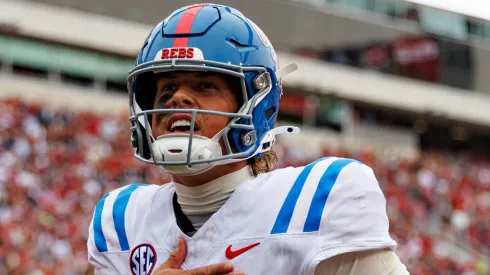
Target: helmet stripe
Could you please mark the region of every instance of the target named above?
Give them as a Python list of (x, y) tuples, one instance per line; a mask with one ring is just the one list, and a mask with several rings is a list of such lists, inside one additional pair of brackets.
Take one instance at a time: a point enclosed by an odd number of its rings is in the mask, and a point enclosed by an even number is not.
[[(192, 25), (197, 15), (204, 5), (205, 4), (200, 4), (202, 5), (197, 5), (191, 6), (184, 12), (177, 25), (175, 34), (183, 34), (190, 33)], [(186, 37), (184, 38), (175, 38), (173, 42), (173, 46), (171, 47), (187, 47), (188, 42), (188, 38)]]

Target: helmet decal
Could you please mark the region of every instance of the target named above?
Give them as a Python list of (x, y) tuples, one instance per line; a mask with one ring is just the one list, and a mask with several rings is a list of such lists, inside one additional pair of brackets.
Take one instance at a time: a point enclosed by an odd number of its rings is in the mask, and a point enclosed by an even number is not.
[(176, 59), (187, 59), (204, 60), (203, 52), (198, 48), (186, 47), (181, 47), (179, 48), (166, 48), (159, 51), (157, 53), (155, 56), (155, 61), (159, 60)]

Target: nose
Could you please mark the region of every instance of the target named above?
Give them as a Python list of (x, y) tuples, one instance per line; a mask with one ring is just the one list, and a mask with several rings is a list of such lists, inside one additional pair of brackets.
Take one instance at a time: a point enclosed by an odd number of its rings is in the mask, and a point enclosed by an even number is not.
[(171, 99), (169, 100), (168, 105), (172, 108), (190, 108), (195, 106), (195, 100), (192, 96), (192, 94), (190, 90), (189, 91), (190, 88), (183, 87), (183, 85), (181, 85), (178, 90), (174, 93)]

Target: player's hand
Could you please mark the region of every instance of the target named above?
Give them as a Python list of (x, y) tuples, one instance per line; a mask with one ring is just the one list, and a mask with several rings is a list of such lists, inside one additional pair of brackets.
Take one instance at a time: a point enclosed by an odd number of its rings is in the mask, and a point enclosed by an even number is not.
[(181, 270), (180, 268), (184, 261), (187, 253), (186, 246), (184, 239), (180, 237), (176, 248), (171, 254), (168, 258), (157, 270), (154, 275), (234, 275), (246, 275), (243, 271), (234, 270), (234, 267), (230, 262), (214, 264), (206, 266), (191, 270)]

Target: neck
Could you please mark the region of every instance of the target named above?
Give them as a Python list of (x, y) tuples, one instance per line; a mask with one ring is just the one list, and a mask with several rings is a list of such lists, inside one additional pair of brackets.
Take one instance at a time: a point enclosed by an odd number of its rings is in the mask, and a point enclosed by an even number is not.
[(178, 183), (185, 186), (192, 187), (199, 186), (207, 183), (224, 176), (239, 170), (249, 165), (246, 160), (239, 162), (216, 166), (202, 174), (191, 176), (171, 175), (173, 182)]
[(248, 165), (241, 169), (228, 174), (207, 183), (197, 186), (191, 187), (176, 183), (175, 185), (178, 202), (181, 207), (183, 212), (190, 218), (194, 215), (210, 214), (215, 212), (224, 204), (239, 185), (244, 182), (254, 177), (251, 169)]

